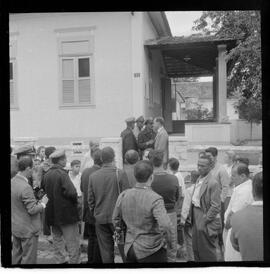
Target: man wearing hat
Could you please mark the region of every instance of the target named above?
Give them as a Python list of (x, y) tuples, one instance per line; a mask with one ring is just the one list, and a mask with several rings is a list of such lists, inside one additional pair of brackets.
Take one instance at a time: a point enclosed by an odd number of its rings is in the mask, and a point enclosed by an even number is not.
[(145, 149), (150, 148), (154, 149), (154, 143), (156, 135), (156, 134), (153, 129), (153, 118), (151, 117), (149, 118), (147, 118), (144, 123), (145, 125), (144, 129), (139, 133), (138, 138), (138, 147), (140, 151), (140, 155), (142, 158), (143, 153)]
[(79, 219), (77, 207), (77, 193), (75, 188), (69, 177), (67, 172), (64, 168), (67, 162), (66, 156), (64, 150), (55, 150), (50, 156), (53, 165), (51, 167), (44, 175), (44, 181), (45, 191), (49, 199), (46, 209), (46, 213), (45, 216), (47, 225), (52, 226), (52, 233), (55, 252), (55, 259), (58, 264), (65, 263), (65, 245), (69, 255), (69, 263), (78, 264), (80, 257), (80, 239), (78, 223)]
[(121, 132), (122, 144), (122, 155), (123, 163), (125, 158), (124, 159), (125, 153), (129, 150), (134, 150), (138, 151), (138, 148), (136, 138), (133, 132), (134, 127), (135, 123), (135, 118), (133, 117), (131, 117), (125, 120), (127, 127), (124, 131)]
[(135, 136), (136, 140), (138, 140), (138, 136), (141, 131), (142, 131), (144, 124), (144, 117), (142, 116), (138, 117), (136, 120), (136, 124), (133, 130), (133, 132)]

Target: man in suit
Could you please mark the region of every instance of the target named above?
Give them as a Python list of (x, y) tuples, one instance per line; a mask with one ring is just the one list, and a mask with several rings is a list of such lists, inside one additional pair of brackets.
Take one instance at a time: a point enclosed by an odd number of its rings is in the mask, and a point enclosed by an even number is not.
[(264, 261), (263, 252), (263, 248), (264, 244), (263, 239), (263, 183), (262, 172), (255, 174), (252, 183), (252, 191), (254, 202), (243, 209), (235, 213), (231, 219), (231, 225), (232, 227), (230, 240), (234, 249), (241, 253), (242, 261)]
[(101, 157), (103, 164), (102, 168), (94, 172), (89, 178), (88, 195), (88, 202), (89, 208), (95, 219), (96, 232), (101, 255), (103, 263), (114, 263), (114, 241), (113, 237), (114, 233), (114, 228), (112, 222), (112, 216), (116, 201), (120, 193), (121, 192), (129, 187), (128, 179), (126, 173), (116, 168), (115, 163), (115, 155), (114, 150), (110, 147), (104, 147), (101, 153)]
[(168, 134), (164, 127), (164, 119), (161, 117), (156, 117), (154, 120), (153, 128), (157, 133), (155, 140), (154, 147), (155, 150), (161, 150), (163, 153), (164, 154), (163, 159), (163, 166), (166, 170), (167, 166), (169, 151), (168, 152), (169, 148)]
[(122, 158), (124, 163), (124, 161), (125, 153), (129, 150), (131, 149), (137, 151), (138, 151), (137, 141), (135, 136), (133, 132), (134, 127), (135, 123), (135, 118), (133, 117), (131, 117), (125, 120), (127, 127), (124, 131), (121, 132), (122, 144)]
[(65, 245), (67, 249), (69, 257), (69, 262), (75, 264), (79, 263), (80, 257), (80, 243), (79, 224), (78, 226), (79, 218), (77, 204), (77, 192), (67, 172), (64, 168), (66, 165), (67, 160), (64, 150), (57, 150), (49, 156), (53, 164), (44, 176), (44, 180), (45, 192), (47, 193), (49, 200), (48, 204), (46, 208), (45, 220), (48, 225), (52, 227), (52, 234), (55, 251), (55, 259), (58, 264), (62, 264), (67, 263), (65, 259), (66, 252), (65, 251)]
[(41, 201), (37, 201), (35, 197), (32, 189), (28, 182), (28, 178), (31, 176), (33, 164), (32, 159), (28, 156), (23, 156), (18, 162), (18, 172), (11, 181), (11, 205), (12, 227), (13, 245), (12, 264), (36, 264), (37, 258), (37, 251), (38, 237), (41, 230), (41, 223), (40, 214), (46, 206), (48, 199), (45, 194)]
[(97, 148), (93, 154), (92, 152), (92, 156), (94, 161), (94, 165), (91, 167), (84, 169), (84, 170), (81, 177), (81, 191), (83, 194), (83, 220), (85, 223), (85, 229), (88, 235), (88, 264), (97, 263), (102, 263), (96, 232), (95, 227), (95, 219), (92, 213), (89, 209), (88, 204), (88, 196), (89, 178), (91, 174), (92, 174), (101, 168), (102, 164), (101, 155), (101, 150)]
[(220, 209), (221, 211), (221, 201), (220, 197), (221, 189), (218, 183), (213, 176), (211, 172), (212, 164), (211, 158), (206, 155), (200, 157), (198, 160), (198, 171), (200, 175), (195, 185), (191, 200), (192, 202), (192, 242), (195, 261), (217, 261), (216, 249), (218, 238), (218, 234), (221, 228)]

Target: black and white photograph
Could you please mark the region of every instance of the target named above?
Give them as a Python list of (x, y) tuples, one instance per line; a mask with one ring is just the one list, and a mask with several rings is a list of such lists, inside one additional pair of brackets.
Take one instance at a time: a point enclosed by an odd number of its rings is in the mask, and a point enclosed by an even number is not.
[[(265, 262), (264, 239), (263, 180), (262, 78), (261, 10), (214, 10), (158, 11), (12, 12), (8, 14), (9, 64), (10, 170), (10, 202), (10, 263), (4, 262), (15, 268), (44, 266), (96, 268), (169, 266), (192, 267), (206, 263), (225, 266), (231, 263), (254, 262), (259, 264)], [(1, 253), (9, 252), (4, 246), (0, 244)]]

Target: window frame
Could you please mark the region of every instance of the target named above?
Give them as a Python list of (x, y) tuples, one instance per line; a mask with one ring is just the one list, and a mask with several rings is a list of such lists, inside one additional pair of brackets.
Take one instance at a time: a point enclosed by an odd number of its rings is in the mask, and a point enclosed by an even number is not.
[[(10, 100), (10, 110), (17, 110), (19, 109), (18, 105), (17, 90), (17, 69), (16, 58), (12, 57), (11, 57), (9, 61), (9, 63), (12, 63), (13, 77), (12, 81), (13, 83), (14, 102), (13, 105)], [(9, 85), (9, 97), (10, 95), (10, 83)], [(11, 81), (12, 80), (9, 80), (9, 84)]]
[[(95, 89), (94, 74), (94, 35), (73, 35), (70, 36), (58, 38), (58, 49), (59, 81), (59, 109), (70, 108), (88, 108), (95, 107), (95, 92), (94, 87)], [(65, 80), (63, 77), (63, 59), (73, 59), (74, 69), (73, 67), (74, 85), (74, 103), (63, 103), (63, 80)], [(83, 52), (73, 53), (72, 54), (68, 53), (62, 54), (62, 43), (67, 42), (79, 42), (81, 41), (89, 41), (89, 48), (87, 52)], [(79, 79), (90, 79), (90, 103), (79, 102)], [(89, 58), (89, 77), (79, 77), (79, 62), (78, 60), (83, 58)], [(70, 80), (72, 79), (65, 79)]]

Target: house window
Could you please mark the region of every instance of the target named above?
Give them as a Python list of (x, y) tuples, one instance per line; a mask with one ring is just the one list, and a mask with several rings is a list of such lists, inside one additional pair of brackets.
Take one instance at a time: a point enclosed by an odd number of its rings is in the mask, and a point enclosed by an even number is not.
[(61, 57), (62, 81), (62, 101), (63, 105), (76, 105), (91, 104), (91, 77), (90, 70), (91, 56), (85, 56), (81, 57)]
[(15, 61), (13, 60), (11, 60), (9, 64), (10, 76), (10, 108), (17, 108), (16, 91), (15, 74)]
[(149, 73), (149, 101), (150, 105), (153, 105), (154, 101), (153, 87), (152, 74), (152, 63), (150, 59), (149, 61), (149, 67), (148, 65)]
[(94, 95), (93, 50), (93, 35), (76, 35), (74, 36), (66, 36), (58, 39), (58, 43), (60, 66), (60, 106), (65, 107), (80, 107), (89, 106), (94, 104)]

